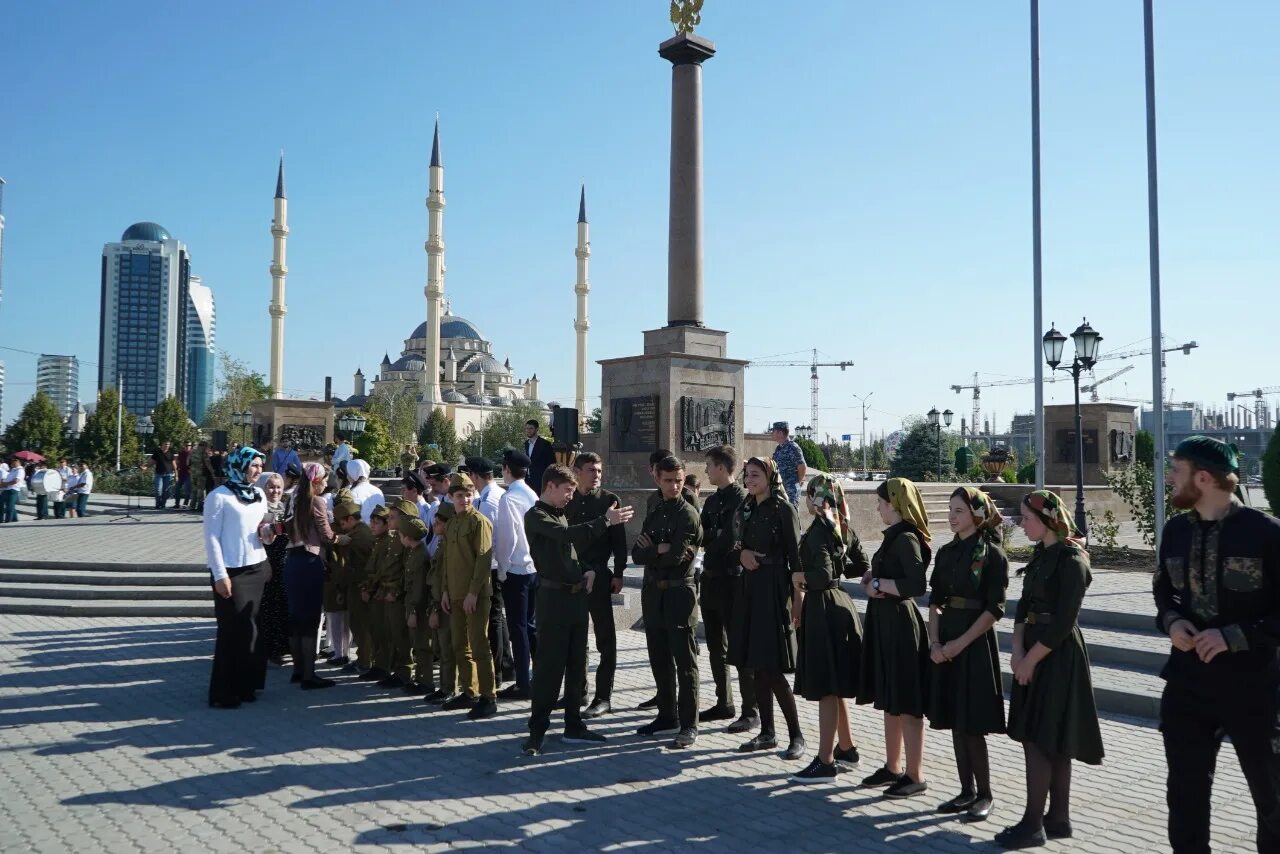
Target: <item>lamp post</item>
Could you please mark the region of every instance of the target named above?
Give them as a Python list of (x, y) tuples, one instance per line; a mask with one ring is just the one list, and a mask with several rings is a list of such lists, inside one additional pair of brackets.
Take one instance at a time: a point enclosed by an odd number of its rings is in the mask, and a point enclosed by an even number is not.
[(1076, 490), (1075, 523), (1081, 533), (1087, 536), (1084, 502), (1084, 485), (1083, 436), (1079, 378), (1082, 373), (1094, 367), (1102, 338), (1085, 320), (1071, 335), (1076, 350), (1071, 365), (1061, 365), (1064, 346), (1067, 338), (1051, 324), (1051, 329), (1043, 335), (1042, 343), (1045, 360), (1053, 371), (1061, 370), (1070, 374), (1073, 379), (1076, 451)]
[(866, 402), (875, 392), (870, 392), (863, 396), (853, 395), (854, 398), (860, 402), (862, 411), (862, 429), (863, 473), (870, 481), (870, 474), (868, 466), (867, 451), (868, 442), (866, 428), (867, 419), (866, 412)]
[(232, 412), (232, 424), (240, 428), (240, 439), (242, 445), (246, 440), (247, 429), (252, 423), (252, 414), (249, 410), (242, 412)]
[(155, 431), (154, 423), (149, 415), (144, 415), (137, 419), (135, 429), (138, 435), (143, 439), (144, 448), (145, 450), (146, 438), (152, 435)]
[(930, 424), (934, 425), (938, 452), (937, 481), (942, 482), (943, 458), (943, 452), (941, 440), (941, 434), (942, 426), (950, 427), (954, 414), (950, 409), (940, 413), (934, 406), (927, 414)]
[(352, 413), (348, 412), (341, 416), (338, 421), (338, 428), (345, 434), (349, 434), (348, 438), (354, 440), (365, 431), (367, 424), (367, 419), (357, 413)]

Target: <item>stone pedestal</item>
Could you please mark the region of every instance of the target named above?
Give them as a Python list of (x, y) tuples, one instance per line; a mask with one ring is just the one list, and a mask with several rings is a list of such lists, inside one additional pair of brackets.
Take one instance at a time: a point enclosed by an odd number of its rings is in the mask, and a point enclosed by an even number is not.
[[(1133, 458), (1133, 444), (1137, 429), (1134, 407), (1123, 403), (1082, 403), (1081, 410), (1084, 440), (1084, 484), (1089, 485), (1102, 485), (1106, 483), (1104, 475), (1128, 464)], [(1076, 451), (1074, 404), (1045, 406), (1046, 458), (1046, 483), (1074, 484)]]
[(325, 446), (334, 439), (334, 407), (331, 401), (270, 399), (257, 401), (250, 405), (253, 416), (252, 435), (253, 446), (267, 453), (284, 439), (289, 439), (303, 461), (316, 460), (328, 463), (323, 459)]

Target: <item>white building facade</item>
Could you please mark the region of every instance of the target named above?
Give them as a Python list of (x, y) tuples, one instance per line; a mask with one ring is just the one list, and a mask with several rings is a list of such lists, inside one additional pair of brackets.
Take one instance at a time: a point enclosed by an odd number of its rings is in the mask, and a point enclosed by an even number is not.
[(36, 391), (42, 391), (53, 401), (61, 417), (66, 420), (75, 409), (79, 399), (79, 365), (77, 356), (42, 354), (37, 359)]

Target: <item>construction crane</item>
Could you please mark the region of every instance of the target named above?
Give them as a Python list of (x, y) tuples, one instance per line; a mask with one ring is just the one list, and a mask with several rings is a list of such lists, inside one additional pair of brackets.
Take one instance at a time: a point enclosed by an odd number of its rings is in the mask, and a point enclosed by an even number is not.
[(811, 409), (810, 426), (815, 436), (821, 435), (818, 429), (819, 423), (819, 382), (818, 367), (838, 367), (843, 371), (854, 365), (852, 361), (818, 362), (818, 352), (815, 348), (812, 352), (812, 358), (811, 362), (787, 361), (752, 361), (747, 363), (747, 367), (809, 367), (811, 371)]
[(1115, 379), (1124, 374), (1134, 369), (1135, 365), (1127, 365), (1121, 369), (1105, 377), (1090, 384), (1081, 387), (1081, 392), (1091, 392), (1091, 402), (1099, 402), (1100, 398), (1097, 392), (1097, 388), (1101, 385)]
[[(986, 382), (979, 379), (979, 374), (975, 371), (972, 385), (953, 384), (949, 387), (958, 394), (963, 390), (972, 389), (972, 400), (973, 406), (970, 427), (970, 435), (978, 436), (981, 414), (981, 389), (988, 387), (1007, 386), (1029, 384), (1035, 383), (1035, 378), (1016, 378)], [(1054, 382), (1054, 377), (1046, 378), (1046, 382)]]
[[(1149, 399), (1139, 399), (1119, 397), (1111, 397), (1107, 399), (1112, 402), (1119, 402), (1143, 404), (1149, 406), (1153, 405), (1153, 401)], [(1166, 409), (1175, 407), (1186, 408), (1195, 408), (1197, 404), (1191, 401), (1173, 401), (1167, 400), (1163, 402)]]
[(1226, 395), (1227, 401), (1233, 401), (1238, 397), (1254, 396), (1255, 400), (1254, 408), (1255, 422), (1259, 427), (1270, 427), (1270, 420), (1267, 406), (1263, 395), (1274, 394), (1280, 394), (1280, 386), (1269, 386), (1256, 388), (1245, 392), (1233, 392)]

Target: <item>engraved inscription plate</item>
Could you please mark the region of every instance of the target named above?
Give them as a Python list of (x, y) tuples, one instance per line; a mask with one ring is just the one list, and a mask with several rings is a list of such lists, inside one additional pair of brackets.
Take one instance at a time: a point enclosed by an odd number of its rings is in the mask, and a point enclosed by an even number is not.
[(734, 444), (736, 406), (733, 400), (681, 397), (681, 451), (703, 451), (722, 444)]
[(623, 452), (651, 452), (658, 449), (658, 413), (659, 399), (657, 395), (648, 396), (615, 398), (611, 400), (610, 425), (610, 450)]

